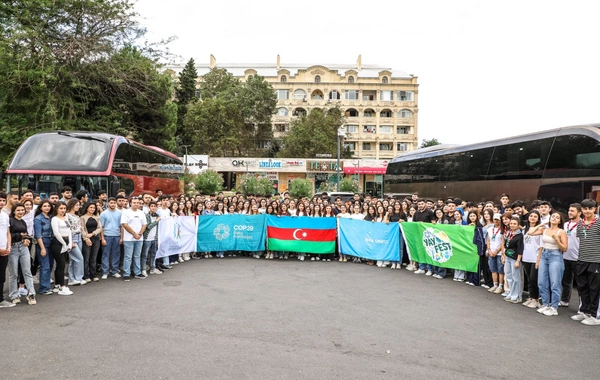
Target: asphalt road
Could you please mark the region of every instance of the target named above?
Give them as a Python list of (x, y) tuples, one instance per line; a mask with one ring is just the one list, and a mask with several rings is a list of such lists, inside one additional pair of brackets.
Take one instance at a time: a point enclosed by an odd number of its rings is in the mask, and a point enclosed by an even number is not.
[(560, 308), (558, 317), (545, 317), (523, 306), (510, 304), (478, 287), (472, 287), (447, 279), (439, 280), (401, 270), (382, 269), (359, 264), (330, 262), (267, 261), (246, 258), (189, 261), (164, 274), (126, 283), (113, 278), (83, 287), (72, 287), (74, 296), (38, 296), (38, 305), (21, 304), (9, 309), (1, 309), (0, 368), (2, 379), (91, 379), (95, 378), (220, 379), (547, 379), (597, 378), (599, 369), (600, 327), (589, 327), (569, 320), (574, 308)]

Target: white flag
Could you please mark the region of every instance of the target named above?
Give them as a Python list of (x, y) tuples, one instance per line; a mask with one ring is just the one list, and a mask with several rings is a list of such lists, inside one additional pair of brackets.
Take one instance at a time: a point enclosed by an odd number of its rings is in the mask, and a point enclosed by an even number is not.
[(171, 255), (192, 252), (196, 252), (196, 246), (197, 230), (195, 216), (180, 216), (178, 217), (161, 220), (158, 225), (158, 248), (156, 258), (159, 258)]

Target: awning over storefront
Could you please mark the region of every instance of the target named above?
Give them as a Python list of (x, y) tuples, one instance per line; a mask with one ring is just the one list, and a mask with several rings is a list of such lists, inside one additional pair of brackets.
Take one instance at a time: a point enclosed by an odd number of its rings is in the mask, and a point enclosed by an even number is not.
[(383, 167), (350, 167), (346, 166), (345, 168), (344, 166), (344, 174), (385, 174), (387, 168)]

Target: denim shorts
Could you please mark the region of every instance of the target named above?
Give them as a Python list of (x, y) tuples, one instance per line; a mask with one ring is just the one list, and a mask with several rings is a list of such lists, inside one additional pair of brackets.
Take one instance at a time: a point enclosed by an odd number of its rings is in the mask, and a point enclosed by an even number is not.
[(494, 257), (489, 256), (488, 260), (490, 271), (493, 273), (504, 274), (504, 264), (502, 264), (501, 260), (502, 256), (503, 255), (499, 254)]

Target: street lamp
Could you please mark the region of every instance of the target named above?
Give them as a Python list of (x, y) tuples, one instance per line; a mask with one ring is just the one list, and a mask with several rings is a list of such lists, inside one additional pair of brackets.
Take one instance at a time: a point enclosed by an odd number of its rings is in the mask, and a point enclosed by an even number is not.
[(187, 173), (188, 169), (188, 152), (187, 148), (191, 146), (189, 145), (183, 145), (181, 146), (185, 148), (185, 168), (184, 172)]
[(336, 169), (337, 177), (337, 182), (336, 187), (338, 193), (340, 190), (340, 139), (341, 137), (346, 138), (347, 136), (345, 127), (343, 125), (338, 128), (337, 133), (337, 165)]

